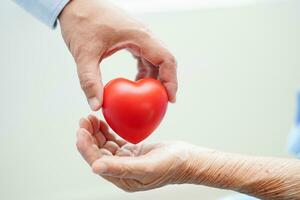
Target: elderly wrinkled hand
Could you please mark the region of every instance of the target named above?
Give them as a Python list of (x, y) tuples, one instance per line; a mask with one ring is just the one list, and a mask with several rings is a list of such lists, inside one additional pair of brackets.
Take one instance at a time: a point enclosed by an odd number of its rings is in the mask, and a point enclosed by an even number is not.
[(81, 154), (88, 163), (92, 167), (93, 171), (125, 191), (136, 191), (147, 190), (178, 182), (181, 178), (180, 174), (184, 174), (189, 159), (191, 149), (191, 145), (179, 142), (152, 144), (145, 144), (135, 145), (128, 143), (121, 139), (116, 138), (109, 130), (107, 125), (102, 121), (98, 120), (95, 116), (90, 115), (88, 118), (84, 118), (80, 120), (80, 128), (77, 134), (77, 147)]
[(80, 119), (80, 128), (77, 134), (77, 147), (80, 153), (93, 169), (93, 171), (122, 189), (130, 192), (147, 190), (160, 187), (169, 184), (183, 184), (185, 183), (202, 185), (233, 190), (254, 196), (263, 199), (281, 200), (286, 199), (300, 199), (300, 161), (295, 159), (288, 159), (248, 156), (207, 149), (181, 142), (176, 142), (152, 144), (145, 144), (133, 145), (117, 137), (109, 131), (108, 126), (94, 116), (91, 115), (87, 118)]
[(115, 52), (121, 49), (128, 49), (138, 61), (138, 73), (136, 77), (138, 79), (145, 77), (151, 77), (159, 79), (166, 88), (170, 102), (175, 102), (177, 87), (176, 66), (176, 62), (174, 57), (150, 31), (143, 25), (129, 16), (120, 9), (103, 0), (71, 0), (63, 10), (59, 17), (60, 24), (63, 38), (75, 60), (80, 81), (81, 86), (88, 100), (88, 102), (92, 110), (99, 110), (102, 104), (102, 96), (103, 88), (101, 80), (101, 74), (99, 68), (99, 63), (105, 58), (111, 55)]

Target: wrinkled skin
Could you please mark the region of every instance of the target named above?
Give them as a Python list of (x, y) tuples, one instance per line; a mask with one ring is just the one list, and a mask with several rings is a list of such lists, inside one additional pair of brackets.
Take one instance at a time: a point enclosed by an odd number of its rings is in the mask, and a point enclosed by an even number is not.
[(222, 152), (216, 150), (208, 149), (181, 142), (133, 145), (119, 139), (110, 132), (107, 125), (95, 117), (90, 115), (88, 118), (80, 120), (80, 128), (77, 134), (77, 147), (82, 156), (89, 164), (92, 167), (93, 171), (122, 189), (130, 192), (141, 191), (161, 187), (168, 184), (181, 184), (188, 183), (233, 190), (254, 196), (261, 199), (272, 200), (300, 200), (300, 161), (295, 159), (288, 159), (267, 157), (251, 156)]
[(123, 190), (131, 192), (136, 191), (147, 190), (163, 186), (167, 184), (177, 183), (179, 174), (184, 173), (185, 166), (190, 155), (189, 148), (190, 145), (180, 142), (176, 142), (153, 144), (143, 144), (135, 145), (128, 143), (121, 139), (116, 138), (108, 129), (107, 125), (102, 121), (98, 120), (95, 116), (90, 115), (88, 118), (84, 118), (80, 120), (80, 128), (77, 134), (77, 147), (79, 151), (92, 168), (95, 173), (99, 174), (104, 178), (111, 182)]
[(170, 102), (175, 102), (177, 87), (176, 69), (177, 65), (174, 57), (156, 37), (142, 24), (129, 16), (122, 10), (112, 5), (111, 3), (104, 0), (71, 0), (63, 10), (59, 17), (62, 35), (65, 42), (75, 60), (80, 84), (87, 98), (91, 109), (95, 111), (100, 109), (102, 102), (103, 87), (101, 79), (101, 75), (99, 67), (100, 62), (105, 58), (112, 55), (116, 51), (123, 49), (130, 51), (137, 60), (138, 72), (135, 79), (140, 79), (146, 77), (150, 77), (159, 79), (167, 90), (168, 96)]

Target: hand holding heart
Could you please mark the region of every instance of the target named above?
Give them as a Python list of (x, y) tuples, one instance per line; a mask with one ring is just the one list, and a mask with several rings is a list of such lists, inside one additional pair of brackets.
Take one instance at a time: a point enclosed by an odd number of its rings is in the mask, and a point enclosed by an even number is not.
[(136, 78), (138, 79), (147, 77), (151, 77), (160, 80), (166, 89), (170, 103), (175, 101), (177, 87), (176, 66), (176, 61), (174, 57), (158, 39), (142, 24), (130, 16), (122, 10), (112, 5), (109, 1), (101, 0), (75, 0), (69, 2), (60, 15), (59, 19), (63, 38), (75, 60), (77, 67), (77, 71), (81, 86), (88, 100), (88, 102), (92, 110), (96, 111), (100, 109), (102, 104), (103, 87), (101, 79), (101, 75), (99, 65), (102, 60), (110, 56), (121, 49), (125, 49), (132, 53), (137, 60), (138, 72)]

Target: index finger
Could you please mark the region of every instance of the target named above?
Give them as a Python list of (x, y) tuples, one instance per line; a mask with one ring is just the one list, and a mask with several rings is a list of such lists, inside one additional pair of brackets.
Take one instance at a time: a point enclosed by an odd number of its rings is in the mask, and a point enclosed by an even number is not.
[(110, 152), (104, 149), (99, 149), (98, 147), (93, 141), (92, 135), (85, 129), (84, 128), (80, 128), (77, 132), (77, 141), (76, 145), (78, 150), (82, 156), (90, 166), (98, 159), (102, 157), (104, 155), (112, 155)]
[(153, 65), (159, 67), (159, 71), (158, 76), (159, 79), (167, 90), (168, 97), (170, 102), (174, 103), (176, 100), (176, 94), (178, 86), (177, 75), (177, 63), (173, 55), (156, 39), (150, 36), (149, 38), (142, 41), (141, 40), (140, 53), (143, 58), (144, 58)]

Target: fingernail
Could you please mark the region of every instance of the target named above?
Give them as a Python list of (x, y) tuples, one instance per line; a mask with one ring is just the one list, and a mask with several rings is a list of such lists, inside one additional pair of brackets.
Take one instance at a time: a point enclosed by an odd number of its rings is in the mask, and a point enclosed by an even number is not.
[(102, 174), (106, 173), (107, 171), (107, 165), (106, 164), (101, 162), (102, 163), (98, 163), (97, 168), (97, 173)]
[(100, 104), (98, 99), (95, 97), (88, 99), (88, 103), (90, 107), (93, 111), (95, 111), (99, 108), (99, 104)]

